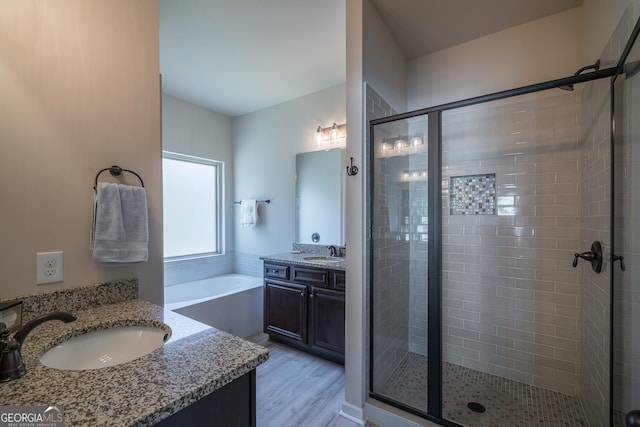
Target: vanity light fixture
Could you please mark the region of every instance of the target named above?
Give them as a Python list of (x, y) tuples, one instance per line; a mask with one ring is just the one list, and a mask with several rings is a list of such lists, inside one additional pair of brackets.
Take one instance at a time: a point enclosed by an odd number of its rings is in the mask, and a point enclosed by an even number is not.
[(337, 147), (346, 147), (346, 124), (339, 125), (334, 122), (332, 126), (323, 128), (322, 126), (318, 126), (314, 135), (315, 145), (319, 148), (325, 148), (325, 149)]
[(383, 138), (380, 147), (380, 152), (383, 157), (412, 154), (412, 153), (425, 152), (425, 140), (421, 134), (416, 134), (414, 135), (399, 135), (395, 137)]
[(428, 174), (426, 170), (403, 170), (401, 180), (404, 181), (417, 181), (426, 180), (428, 176)]

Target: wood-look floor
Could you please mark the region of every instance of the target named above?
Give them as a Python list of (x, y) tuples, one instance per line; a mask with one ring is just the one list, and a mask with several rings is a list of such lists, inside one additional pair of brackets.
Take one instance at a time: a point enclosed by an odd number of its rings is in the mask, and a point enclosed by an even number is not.
[(260, 334), (248, 338), (268, 348), (270, 352), (269, 360), (256, 369), (257, 394), (256, 401), (257, 419), (257, 427), (357, 427), (357, 424), (339, 415), (344, 398), (344, 366), (316, 357), (269, 340), (267, 334)]

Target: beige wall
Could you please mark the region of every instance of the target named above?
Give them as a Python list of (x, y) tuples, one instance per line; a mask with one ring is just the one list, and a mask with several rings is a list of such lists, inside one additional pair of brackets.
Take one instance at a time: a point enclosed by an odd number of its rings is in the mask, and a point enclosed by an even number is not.
[[(118, 278), (135, 276), (140, 278), (141, 297), (162, 303), (162, 249), (160, 97), (158, 43), (158, 5), (156, 0), (122, 0), (104, 1), (62, 0), (54, 2), (43, 0), (7, 0), (0, 3), (0, 90), (3, 100), (0, 104), (0, 213), (0, 269), (2, 273), (1, 298), (43, 291), (80, 286)], [(134, 170), (146, 181), (150, 222), (149, 263), (107, 269), (93, 262), (89, 248), (93, 183), (97, 171), (115, 164)], [(35, 252), (64, 250), (64, 282), (46, 285), (36, 285)]]
[(464, 43), (409, 61), (407, 66), (408, 82), (408, 109), (413, 110), (432, 106), (568, 76), (583, 66), (582, 47), (582, 13), (579, 7), (521, 25)]
[(634, 3), (638, 5), (638, 0), (584, 0), (582, 8), (584, 21), (582, 42), (583, 44), (583, 55), (585, 64), (594, 62), (604, 50), (609, 48), (607, 45), (627, 5)]

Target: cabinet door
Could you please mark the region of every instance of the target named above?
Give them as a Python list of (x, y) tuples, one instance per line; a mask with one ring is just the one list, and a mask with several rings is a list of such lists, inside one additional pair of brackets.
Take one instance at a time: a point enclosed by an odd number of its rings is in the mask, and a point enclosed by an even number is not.
[(345, 339), (345, 297), (343, 292), (313, 287), (309, 296), (310, 304), (310, 346), (319, 349), (326, 350), (344, 355)]
[(303, 285), (299, 285), (272, 281), (265, 281), (264, 331), (267, 333), (275, 333), (303, 343), (307, 343), (307, 287)]

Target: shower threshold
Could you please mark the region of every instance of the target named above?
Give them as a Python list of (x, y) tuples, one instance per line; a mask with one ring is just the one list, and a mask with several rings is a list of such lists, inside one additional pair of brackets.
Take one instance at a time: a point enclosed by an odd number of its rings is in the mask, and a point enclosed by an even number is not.
[[(529, 427), (589, 426), (581, 401), (576, 397), (500, 377), (450, 363), (443, 362), (443, 418), (464, 426), (483, 427)], [(377, 393), (409, 406), (426, 412), (427, 366), (427, 356), (409, 352)], [(478, 403), (487, 409), (483, 412), (476, 412), (468, 407), (468, 403)]]

